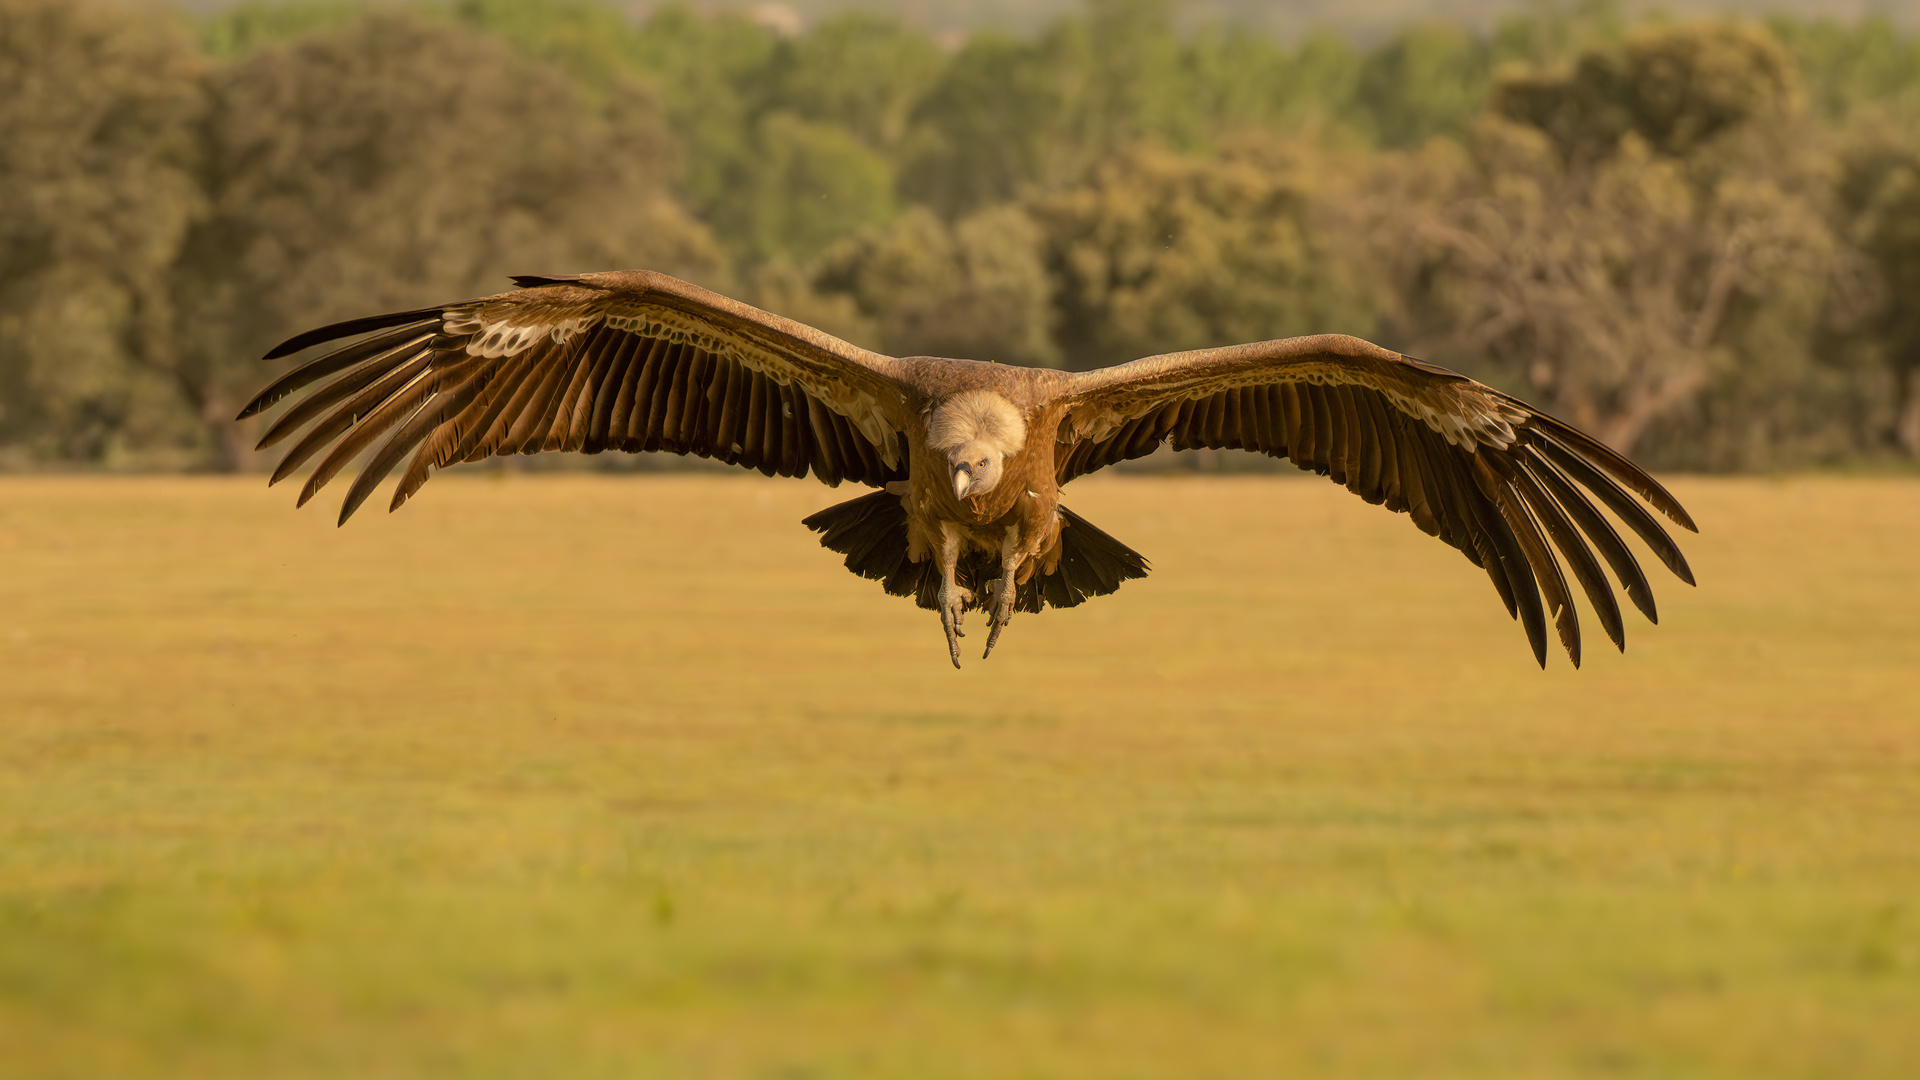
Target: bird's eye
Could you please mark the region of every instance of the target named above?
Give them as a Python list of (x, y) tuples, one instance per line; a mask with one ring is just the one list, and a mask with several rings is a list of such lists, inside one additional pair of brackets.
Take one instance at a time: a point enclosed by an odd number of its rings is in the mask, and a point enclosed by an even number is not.
[(988, 459), (982, 459), (976, 464), (976, 468), (980, 468), (984, 469), (988, 464)]

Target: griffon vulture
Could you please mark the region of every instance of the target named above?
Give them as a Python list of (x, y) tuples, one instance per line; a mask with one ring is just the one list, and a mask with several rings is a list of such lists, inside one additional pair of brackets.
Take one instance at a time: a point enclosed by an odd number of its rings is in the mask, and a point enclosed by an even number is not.
[(1162, 446), (1247, 449), (1289, 459), (1399, 513), (1482, 568), (1546, 665), (1546, 611), (1576, 667), (1582, 643), (1562, 558), (1616, 646), (1625, 648), (1620, 610), (1600, 565), (1603, 559), (1649, 621), (1657, 616), (1647, 577), (1598, 506), (1603, 505), (1683, 581), (1693, 577), (1673, 539), (1630, 492), (1691, 531), (1689, 515), (1652, 477), (1594, 439), (1514, 398), (1458, 374), (1349, 336), (1320, 335), (1161, 355), (1081, 373), (964, 360), (888, 357), (660, 273), (639, 271), (515, 279), (515, 292), (341, 323), (295, 336), (267, 354), (278, 359), (336, 339), (355, 338), (280, 377), (241, 411), (244, 420), (311, 386), (260, 438), (261, 449), (303, 432), (271, 476), (276, 483), (325, 450), (299, 496), (302, 505), (353, 459), (372, 452), (344, 499), (342, 524), (405, 458), (391, 509), (400, 507), (438, 468), (507, 453), (624, 451), (688, 453), (774, 474), (878, 488), (804, 520), (852, 571), (939, 613), (955, 667), (964, 612), (988, 609), (987, 654), (1015, 612), (1074, 606), (1148, 572), (1146, 559), (1061, 505), (1060, 488), (1073, 479)]

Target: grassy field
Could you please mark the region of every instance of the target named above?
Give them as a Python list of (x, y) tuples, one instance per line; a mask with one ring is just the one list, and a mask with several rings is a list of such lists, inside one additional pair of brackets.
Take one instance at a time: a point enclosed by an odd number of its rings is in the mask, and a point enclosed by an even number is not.
[(255, 479), (0, 478), (0, 1074), (9, 1077), (1307, 1077), (1908, 1077), (1920, 1075), (1920, 482), (1899, 479), (1677, 480), (1704, 533), (1684, 540), (1701, 588), (1657, 577), (1663, 625), (1630, 622), (1627, 655), (1613, 654), (1590, 619), (1587, 668), (1538, 670), (1482, 573), (1405, 523), (1319, 481), (1262, 478), (1097, 478), (1075, 485), (1069, 504), (1155, 561), (1156, 575), (1074, 611), (1018, 617), (991, 661), (951, 670), (936, 617), (848, 575), (796, 520), (850, 492), (728, 476), (494, 476), (441, 478), (398, 516), (365, 513), (346, 529)]

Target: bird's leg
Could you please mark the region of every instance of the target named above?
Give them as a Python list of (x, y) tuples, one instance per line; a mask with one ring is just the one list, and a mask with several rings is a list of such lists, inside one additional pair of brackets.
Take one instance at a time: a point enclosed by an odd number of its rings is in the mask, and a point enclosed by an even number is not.
[(956, 574), (961, 541), (960, 530), (952, 524), (943, 522), (940, 552), (940, 567), (942, 578), (939, 600), (942, 624), (945, 631), (952, 662), (957, 670), (960, 666), (958, 638), (962, 636), (961, 623), (966, 604), (973, 600), (972, 592), (957, 585)]
[(1016, 573), (1023, 560), (1019, 547), (1019, 529), (1017, 525), (1008, 528), (1003, 539), (1001, 554), (1002, 572), (994, 587), (994, 601), (989, 634), (983, 659), (988, 658), (1001, 632), (1010, 621), (1013, 613), (1016, 593)]

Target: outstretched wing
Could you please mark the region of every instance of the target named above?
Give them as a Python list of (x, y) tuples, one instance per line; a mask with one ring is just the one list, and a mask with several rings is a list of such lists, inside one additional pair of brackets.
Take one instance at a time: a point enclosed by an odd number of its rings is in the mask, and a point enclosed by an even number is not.
[(1063, 397), (1068, 406), (1056, 449), (1060, 482), (1152, 451), (1167, 441), (1177, 448), (1231, 448), (1261, 451), (1330, 477), (1368, 501), (1408, 514), (1419, 528), (1460, 550), (1487, 573), (1511, 613), (1522, 620), (1538, 662), (1547, 659), (1543, 598), (1573, 664), (1580, 663), (1580, 632), (1560, 558), (1578, 580), (1612, 642), (1624, 649), (1621, 613), (1593, 550), (1606, 561), (1637, 608), (1657, 622), (1651, 587), (1634, 557), (1594, 501), (1607, 507), (1677, 576), (1691, 585), (1694, 579), (1678, 547), (1656, 519), (1622, 485), (1682, 527), (1698, 531), (1684, 508), (1651, 477), (1602, 443), (1510, 396), (1455, 373), (1348, 336), (1324, 335), (1157, 356), (1068, 377)]
[(323, 343), (364, 335), (298, 367), (261, 392), (239, 415), (247, 418), (308, 387), (314, 388), (264, 432), (258, 447), (267, 448), (305, 429), (272, 475), (276, 483), (329, 447), (300, 494), (302, 505), (359, 454), (375, 448), (343, 501), (342, 524), (402, 458), (412, 455), (391, 502), (395, 510), (441, 466), (501, 454), (549, 451), (663, 451), (697, 455), (789, 477), (813, 474), (831, 486), (847, 479), (877, 487), (905, 475), (907, 405), (893, 374), (895, 360), (665, 275), (634, 271), (555, 278), (516, 277), (517, 291), (458, 303), (340, 323), (295, 336), (267, 354), (277, 359)]

